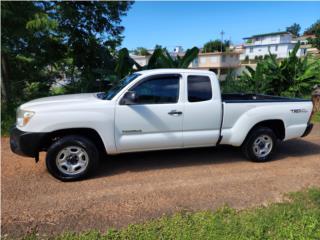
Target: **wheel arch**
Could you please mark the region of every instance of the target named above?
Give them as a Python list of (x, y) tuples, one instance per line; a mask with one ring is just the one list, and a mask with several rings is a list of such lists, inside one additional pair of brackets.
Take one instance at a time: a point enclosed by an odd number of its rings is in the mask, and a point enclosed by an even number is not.
[(89, 128), (69, 128), (67, 129), (62, 129), (50, 132), (46, 134), (42, 140), (42, 142), (39, 147), (40, 152), (41, 151), (47, 151), (47, 150), (54, 142), (63, 137), (71, 135), (76, 135), (80, 136), (85, 137), (92, 141), (96, 146), (101, 153), (107, 153), (107, 151), (102, 139), (100, 135), (95, 129)]
[[(246, 140), (251, 133), (251, 132), (260, 127), (266, 127), (271, 129), (279, 140), (284, 140), (285, 138), (285, 125), (282, 119), (271, 119), (271, 120), (267, 120), (261, 121), (257, 123), (253, 126), (251, 128), (248, 132), (245, 138)], [(245, 143), (245, 140), (244, 141)]]

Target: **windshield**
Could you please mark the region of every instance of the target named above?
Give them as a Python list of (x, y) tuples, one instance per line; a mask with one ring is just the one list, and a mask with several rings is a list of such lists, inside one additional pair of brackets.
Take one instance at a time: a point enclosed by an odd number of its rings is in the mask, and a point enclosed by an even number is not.
[(127, 76), (122, 79), (116, 83), (115, 84), (111, 89), (106, 92), (104, 99), (109, 100), (110, 100), (118, 93), (127, 85), (132, 81), (137, 78), (137, 77), (141, 75), (137, 73), (133, 73), (133, 74)]

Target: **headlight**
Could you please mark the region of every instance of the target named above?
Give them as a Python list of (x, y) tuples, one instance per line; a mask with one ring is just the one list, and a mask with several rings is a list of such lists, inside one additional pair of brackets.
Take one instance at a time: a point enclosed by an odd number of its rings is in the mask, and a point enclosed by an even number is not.
[(25, 110), (18, 108), (17, 111), (17, 124), (19, 127), (23, 127), (28, 123), (35, 113), (34, 112)]

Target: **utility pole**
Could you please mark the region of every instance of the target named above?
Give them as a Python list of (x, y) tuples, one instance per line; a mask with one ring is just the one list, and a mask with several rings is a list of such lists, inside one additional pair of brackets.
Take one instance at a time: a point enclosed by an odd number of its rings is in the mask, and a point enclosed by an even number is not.
[(220, 49), (222, 53), (223, 40), (223, 36), (225, 33), (223, 30), (220, 32), (221, 36), (221, 49)]

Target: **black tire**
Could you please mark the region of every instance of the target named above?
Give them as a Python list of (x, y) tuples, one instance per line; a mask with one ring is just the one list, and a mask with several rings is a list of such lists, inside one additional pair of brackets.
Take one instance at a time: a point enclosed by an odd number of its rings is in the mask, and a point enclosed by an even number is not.
[[(277, 138), (272, 129), (265, 127), (258, 127), (249, 132), (249, 133), (242, 146), (242, 150), (247, 159), (248, 159), (255, 162), (265, 162), (271, 160), (273, 154), (275, 150), (277, 142)], [(271, 149), (270, 153), (268, 150), (264, 151), (264, 154), (258, 155), (260, 154), (255, 151), (260, 149), (255, 145), (261, 138), (264, 139), (264, 135), (266, 137), (265, 138), (268, 143), (268, 146), (272, 146), (268, 149), (272, 148)], [(271, 142), (272, 140), (272, 145), (269, 145), (270, 140)]]
[[(99, 162), (99, 153), (95, 145), (88, 139), (84, 137), (75, 135), (72, 135), (63, 137), (52, 144), (47, 151), (46, 162), (47, 169), (52, 176), (62, 181), (73, 181), (83, 179), (91, 175), (95, 170), (98, 166)], [(82, 152), (80, 154), (85, 155), (83, 159), (86, 159), (84, 166), (80, 167), (80, 170), (76, 170), (72, 173), (69, 174), (65, 172), (70, 168), (63, 166), (58, 166), (58, 154), (62, 155), (64, 159), (64, 150), (71, 152), (72, 148)], [(74, 164), (76, 165), (80, 158), (74, 153), (70, 153), (69, 159), (76, 158)], [(70, 163), (65, 163), (69, 166), (73, 164)], [(66, 162), (65, 160), (62, 162)], [(76, 172), (81, 171), (82, 172)]]

